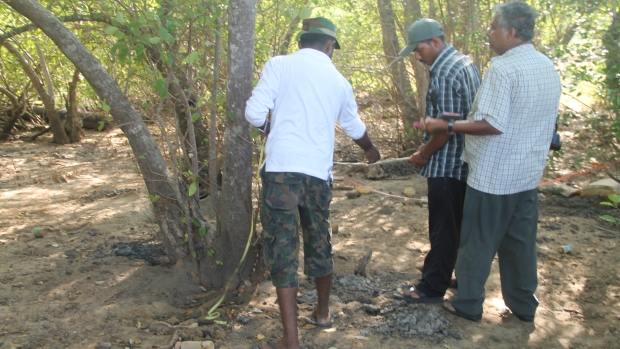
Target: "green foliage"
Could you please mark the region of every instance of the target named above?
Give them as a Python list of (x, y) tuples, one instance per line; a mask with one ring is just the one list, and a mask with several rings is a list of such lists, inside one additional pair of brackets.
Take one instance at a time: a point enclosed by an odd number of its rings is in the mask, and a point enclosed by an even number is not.
[(188, 194), (190, 197), (194, 195), (195, 194), (197, 190), (197, 186), (196, 183), (191, 183), (189, 187)]
[[(620, 206), (619, 208), (620, 200), (620, 196), (616, 194), (611, 194), (607, 196), (610, 201), (604, 201), (599, 203), (602, 205), (611, 206), (615, 208), (616, 210), (620, 211)], [(616, 226), (620, 225), (620, 219), (614, 217), (610, 215), (604, 215), (600, 216), (600, 218), (608, 222), (614, 223)]]
[(156, 203), (160, 198), (160, 196), (158, 195), (148, 195), (148, 197), (152, 203)]

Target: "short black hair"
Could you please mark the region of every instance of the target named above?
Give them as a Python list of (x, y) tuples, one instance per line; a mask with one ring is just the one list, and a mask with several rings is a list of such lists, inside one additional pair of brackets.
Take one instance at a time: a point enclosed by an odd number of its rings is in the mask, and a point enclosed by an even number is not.
[[(445, 43), (445, 36), (443, 35), (435, 37), (441, 40), (441, 42)], [(420, 41), (423, 43), (430, 44), (430, 43), (432, 39), (431, 37), (431, 39)]]
[(328, 40), (336, 40), (330, 36), (325, 34), (311, 33), (306, 33), (301, 35), (300, 40), (300, 45), (305, 48), (310, 47), (323, 46), (327, 44)]

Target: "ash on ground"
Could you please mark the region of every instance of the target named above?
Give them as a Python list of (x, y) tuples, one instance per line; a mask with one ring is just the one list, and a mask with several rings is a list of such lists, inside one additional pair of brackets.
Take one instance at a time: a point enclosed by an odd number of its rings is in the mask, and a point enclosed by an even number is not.
[(453, 337), (460, 340), (464, 335), (460, 332), (455, 332), (451, 331), (451, 322), (446, 319), (444, 311), (437, 305), (427, 304), (412, 304), (408, 305), (405, 301), (394, 301), (394, 306), (382, 311), (382, 316), (376, 317), (377, 321), (367, 326), (368, 329), (386, 338), (394, 336), (410, 338), (416, 337), (438, 342), (449, 336)]
[(381, 284), (377, 279), (371, 278), (366, 278), (361, 276), (344, 273), (338, 273), (333, 275), (333, 283), (332, 292), (336, 294), (341, 299), (343, 303), (348, 303), (353, 301), (357, 301), (363, 304), (368, 304), (372, 303), (372, 298), (379, 296), (381, 289)]
[(142, 259), (146, 260), (150, 262), (154, 265), (161, 263), (158, 259), (162, 259), (159, 257), (165, 256), (165, 252), (163, 246), (160, 244), (153, 244), (145, 243), (138, 241), (134, 241), (132, 242), (115, 244), (111, 247), (115, 248), (114, 253), (118, 256), (123, 256), (127, 257), (131, 259)]

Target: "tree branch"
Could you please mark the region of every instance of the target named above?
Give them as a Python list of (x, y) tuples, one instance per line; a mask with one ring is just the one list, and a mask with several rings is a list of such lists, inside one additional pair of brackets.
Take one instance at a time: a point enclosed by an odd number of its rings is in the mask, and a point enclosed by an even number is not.
[[(111, 24), (111, 19), (107, 16), (102, 14), (94, 13), (96, 14), (85, 15), (73, 14), (75, 15), (57, 17), (62, 22), (68, 22), (91, 21), (104, 23)], [(36, 24), (30, 24), (16, 28), (10, 31), (0, 34), (0, 44), (6, 40), (23, 33), (37, 28)]]

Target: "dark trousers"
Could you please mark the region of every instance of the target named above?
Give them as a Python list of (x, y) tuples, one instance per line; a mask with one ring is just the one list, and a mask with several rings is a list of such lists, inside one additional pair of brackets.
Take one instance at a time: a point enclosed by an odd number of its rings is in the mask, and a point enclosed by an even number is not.
[(455, 309), (464, 314), (471, 316), (477, 316), (483, 314), (483, 304), (485, 297), (485, 284), (490, 273), (493, 259), (496, 253), (498, 254), (502, 294), (506, 305), (516, 315), (534, 318), (538, 302), (534, 294), (537, 287), (537, 261), (536, 240), (538, 217), (538, 202), (537, 189), (506, 195), (491, 195), (467, 186), (461, 242), (456, 269), (459, 280), (458, 292), (452, 297), (451, 302)]
[(463, 213), (463, 206), (466, 188), (466, 182), (446, 177), (428, 178), (429, 237), (431, 248), (425, 259), (422, 271), (422, 278), (416, 287), (420, 291), (429, 297), (443, 297), (449, 285), (454, 267), (456, 262), (459, 243), (461, 224)]

